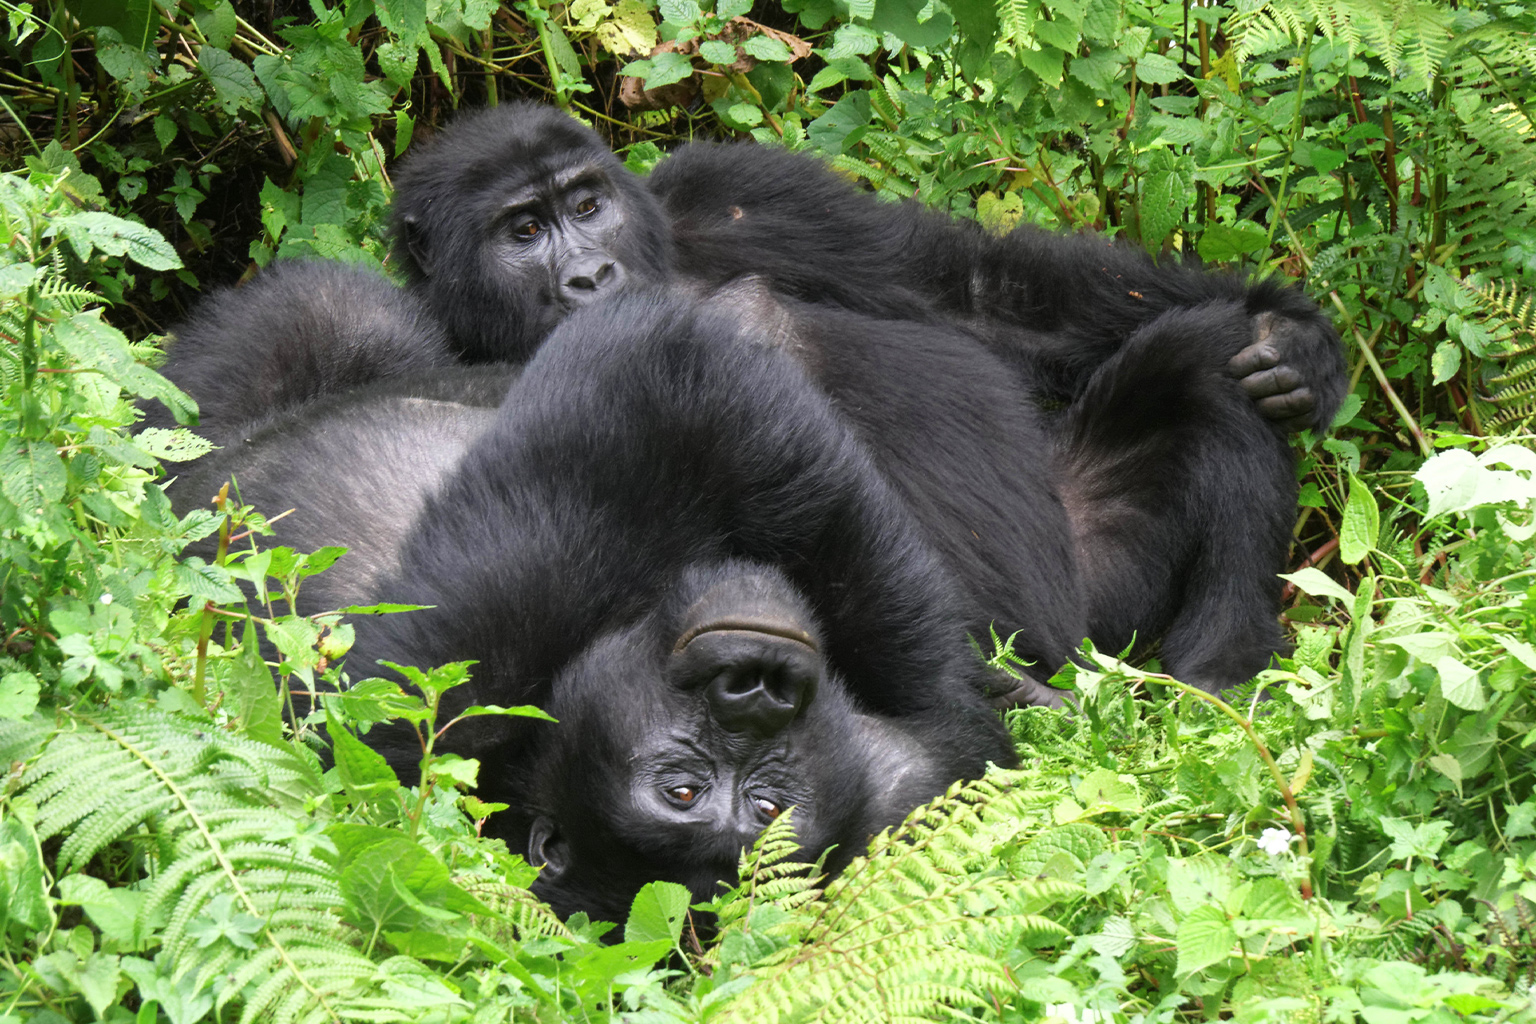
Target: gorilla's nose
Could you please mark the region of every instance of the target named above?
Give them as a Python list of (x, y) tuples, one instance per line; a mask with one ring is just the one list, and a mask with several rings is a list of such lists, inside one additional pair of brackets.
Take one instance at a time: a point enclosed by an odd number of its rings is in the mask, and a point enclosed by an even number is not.
[(769, 737), (785, 729), (814, 698), (823, 669), (820, 653), (800, 639), (766, 631), (738, 621), (725, 628), (713, 628), (693, 635), (674, 653), (669, 672), (676, 686), (702, 692), (711, 717), (726, 731)]
[(623, 282), (625, 275), (624, 268), (605, 253), (588, 253), (575, 258), (567, 264), (560, 290), (562, 298), (573, 305), (585, 304), (600, 296), (612, 293)]
[(801, 643), (765, 634), (703, 634), (693, 643), (731, 649), (720, 670), (704, 690), (712, 716), (721, 727), (732, 732), (772, 736), (786, 728), (813, 696), (820, 673), (819, 659)]

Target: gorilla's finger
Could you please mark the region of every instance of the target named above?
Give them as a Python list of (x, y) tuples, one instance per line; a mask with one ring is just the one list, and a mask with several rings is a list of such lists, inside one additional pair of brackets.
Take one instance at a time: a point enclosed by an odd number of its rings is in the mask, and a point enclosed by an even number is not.
[(1240, 382), (1246, 392), (1254, 399), (1264, 399), (1300, 390), (1303, 383), (1300, 373), (1288, 365), (1282, 365), (1244, 376)]
[(1281, 356), (1277, 346), (1269, 341), (1267, 333), (1264, 338), (1251, 344), (1232, 357), (1228, 364), (1228, 370), (1234, 377), (1245, 378), (1261, 371), (1271, 369), (1280, 364)]
[(1269, 419), (1283, 422), (1293, 429), (1309, 426), (1315, 409), (1315, 398), (1309, 388), (1298, 388), (1287, 392), (1259, 399), (1256, 404), (1261, 414)]

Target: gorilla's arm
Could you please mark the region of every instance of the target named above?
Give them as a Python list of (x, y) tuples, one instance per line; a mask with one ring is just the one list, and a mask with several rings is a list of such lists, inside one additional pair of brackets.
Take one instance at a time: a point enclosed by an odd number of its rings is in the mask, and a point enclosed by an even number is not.
[[(273, 265), (244, 287), (219, 290), (200, 301), (186, 322), (175, 329), (171, 349), (161, 372), (198, 401), (201, 433), (220, 441), (237, 432), (250, 433), (322, 396), (335, 396), (378, 381), (413, 377), (455, 364), (441, 330), (417, 299), (370, 268), (325, 261), (298, 261)], [(170, 412), (158, 402), (147, 402), (141, 427), (174, 427)]]
[(1000, 239), (915, 204), (886, 204), (862, 192), (812, 158), (767, 147), (696, 144), (684, 147), (654, 170), (649, 183), (672, 220), (678, 267), (686, 275), (716, 285), (744, 273), (759, 273), (788, 295), (888, 318), (967, 317), (1003, 356), (1028, 363), (1032, 376), (1074, 397), (1095, 368), (1114, 355), (1136, 329), (1169, 310), (1240, 301), (1252, 317), (1253, 340), (1228, 366), (1266, 416), (1295, 427), (1327, 426), (1342, 399), (1345, 383), (1337, 336), (1313, 303), (1295, 288), (1203, 270), (1171, 259), (1157, 265), (1145, 252), (1092, 235), (1062, 236), (1028, 226)]

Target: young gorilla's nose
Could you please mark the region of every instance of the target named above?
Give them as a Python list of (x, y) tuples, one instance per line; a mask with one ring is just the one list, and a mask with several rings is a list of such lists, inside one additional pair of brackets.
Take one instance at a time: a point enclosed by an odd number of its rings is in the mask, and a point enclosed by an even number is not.
[(614, 261), (605, 253), (594, 253), (578, 257), (569, 263), (560, 289), (562, 298), (573, 304), (582, 304), (613, 291), (623, 282), (625, 276), (622, 265)]

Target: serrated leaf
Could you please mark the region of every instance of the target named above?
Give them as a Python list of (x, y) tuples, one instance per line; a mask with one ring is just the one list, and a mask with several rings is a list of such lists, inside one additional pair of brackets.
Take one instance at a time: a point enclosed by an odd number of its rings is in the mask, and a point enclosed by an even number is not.
[(0, 493), (19, 507), (29, 510), (62, 500), (67, 484), (67, 471), (64, 463), (53, 446), (39, 440), (26, 440), (12, 437), (0, 449)]
[(211, 601), (216, 604), (231, 604), (243, 601), (244, 595), (224, 568), (206, 563), (201, 558), (193, 557), (174, 565), (173, 578), (179, 589), (195, 601)]
[(251, 68), (224, 50), (210, 44), (204, 44), (198, 54), (199, 66), (213, 86), (216, 97), (226, 113), (233, 114), (241, 108), (258, 112), (264, 100), (264, 94)]
[(85, 211), (54, 219), (45, 233), (51, 235), (63, 233), (68, 238), (82, 259), (88, 258), (93, 248), (115, 256), (126, 256), (148, 269), (160, 271), (178, 269), (184, 266), (175, 251), (157, 230), (103, 212)]
[(401, 788), (398, 777), (383, 756), (354, 736), (327, 713), (327, 731), (332, 743), (335, 765), (343, 786), (355, 800), (376, 801)]
[(760, 61), (773, 62), (787, 62), (791, 60), (793, 55), (788, 46), (781, 41), (768, 36), (759, 34), (750, 38), (743, 44), (743, 50)]
[(1169, 84), (1184, 78), (1184, 73), (1177, 63), (1165, 56), (1154, 52), (1148, 52), (1137, 58), (1135, 65), (1135, 74), (1137, 79), (1145, 83), (1155, 85)]
[(1178, 950), (1176, 971), (1180, 975), (1188, 975), (1224, 960), (1228, 957), (1237, 941), (1237, 936), (1223, 911), (1217, 906), (1207, 905), (1196, 908), (1180, 922), (1176, 935)]

